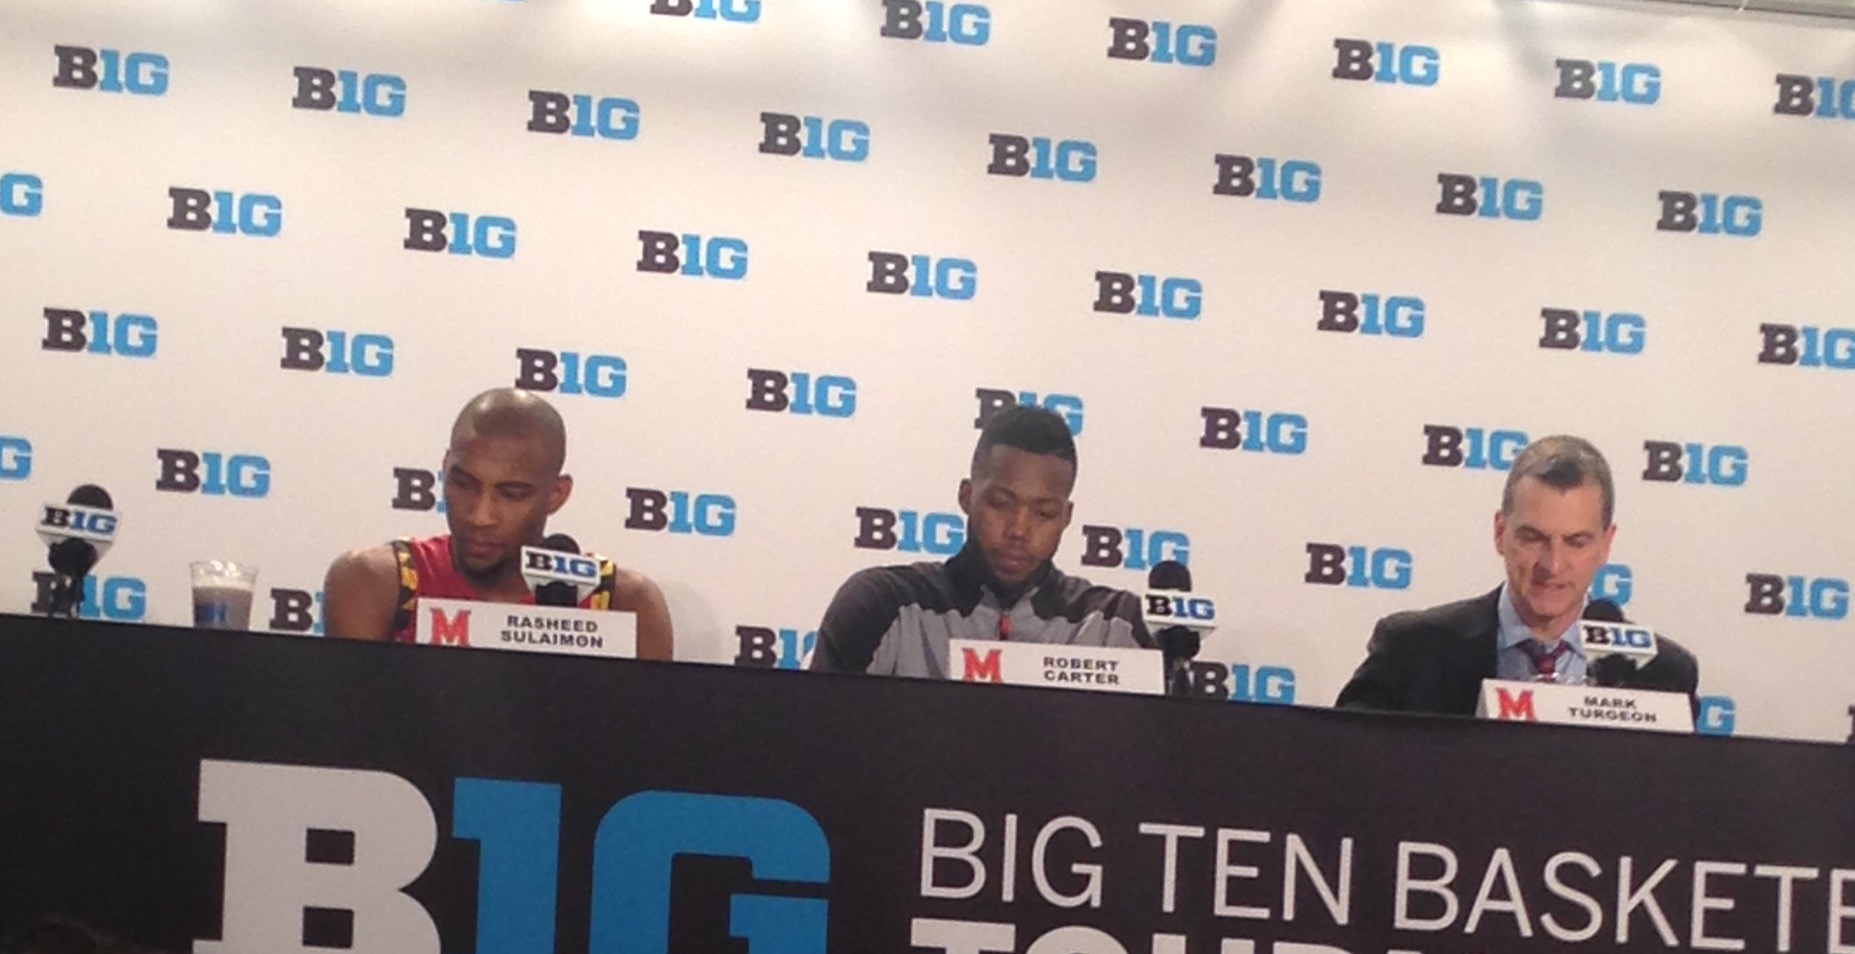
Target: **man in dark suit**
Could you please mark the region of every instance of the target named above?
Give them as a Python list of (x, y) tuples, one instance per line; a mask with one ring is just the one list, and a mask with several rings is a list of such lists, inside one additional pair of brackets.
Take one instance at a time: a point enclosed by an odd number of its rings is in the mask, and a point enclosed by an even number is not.
[[(1508, 473), (1500, 509), (1494, 516), (1494, 546), (1505, 562), (1507, 580), (1502, 586), (1485, 595), (1423, 610), (1391, 614), (1378, 622), (1368, 645), (1368, 655), (1338, 696), (1338, 707), (1473, 716), (1483, 680), (1493, 678), (1584, 683), (1588, 667), (1578, 628), (1593, 577), (1607, 561), (1615, 531), (1613, 482), (1607, 462), (1594, 446), (1578, 437), (1556, 436), (1538, 440), (1523, 450)], [(1670, 639), (1659, 638), (1656, 658), (1630, 673), (1623, 683), (1628, 687), (1686, 693), (1693, 701), (1698, 682), (1697, 658)]]

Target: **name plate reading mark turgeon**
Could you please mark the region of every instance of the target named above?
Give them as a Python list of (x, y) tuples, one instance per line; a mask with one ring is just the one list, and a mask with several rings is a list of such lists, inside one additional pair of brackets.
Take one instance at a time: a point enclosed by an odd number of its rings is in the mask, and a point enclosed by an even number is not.
[(1024, 642), (956, 639), (949, 640), (949, 679), (961, 681), (1162, 695), (1166, 687), (1163, 656), (1158, 650), (1078, 646)]
[(419, 644), (461, 646), (530, 652), (632, 658), (636, 656), (637, 626), (635, 614), (605, 610), (424, 598), (418, 601), (415, 636)]
[(1500, 721), (1519, 721), (1684, 733), (1693, 733), (1692, 709), (1685, 694), (1634, 689), (1488, 679), (1483, 682), (1477, 716)]

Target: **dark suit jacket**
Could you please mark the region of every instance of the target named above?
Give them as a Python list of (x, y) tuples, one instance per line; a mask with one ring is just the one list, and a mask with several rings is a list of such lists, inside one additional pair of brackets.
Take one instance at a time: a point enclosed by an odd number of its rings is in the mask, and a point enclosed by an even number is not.
[[(1397, 612), (1378, 621), (1368, 645), (1368, 654), (1338, 697), (1337, 707), (1441, 714), (1474, 715), (1483, 679), (1495, 677), (1499, 628), (1498, 605), (1500, 588), (1483, 596), (1418, 611)], [(1633, 671), (1625, 687), (1685, 693), (1697, 708), (1698, 662), (1689, 651), (1658, 633), (1658, 653), (1650, 663)]]

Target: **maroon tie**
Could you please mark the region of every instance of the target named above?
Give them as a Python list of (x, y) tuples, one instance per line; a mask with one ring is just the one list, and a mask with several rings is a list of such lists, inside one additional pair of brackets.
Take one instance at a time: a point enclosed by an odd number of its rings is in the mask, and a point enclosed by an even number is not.
[(1555, 642), (1550, 649), (1535, 639), (1529, 639), (1520, 644), (1520, 648), (1529, 656), (1534, 666), (1539, 681), (1554, 681), (1558, 659), (1568, 651), (1568, 647), (1562, 639)]

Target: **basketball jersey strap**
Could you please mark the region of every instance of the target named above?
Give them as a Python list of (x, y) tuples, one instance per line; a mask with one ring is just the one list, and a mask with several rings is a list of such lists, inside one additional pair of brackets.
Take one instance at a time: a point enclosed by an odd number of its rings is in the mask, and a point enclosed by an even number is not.
[(584, 605), (588, 609), (609, 610), (616, 590), (616, 564), (609, 558), (599, 557), (600, 580)]
[(398, 571), (398, 596), (392, 629), (393, 633), (411, 633), (417, 610), (419, 586), (419, 579), (410, 543), (407, 539), (395, 539), (391, 543)]

